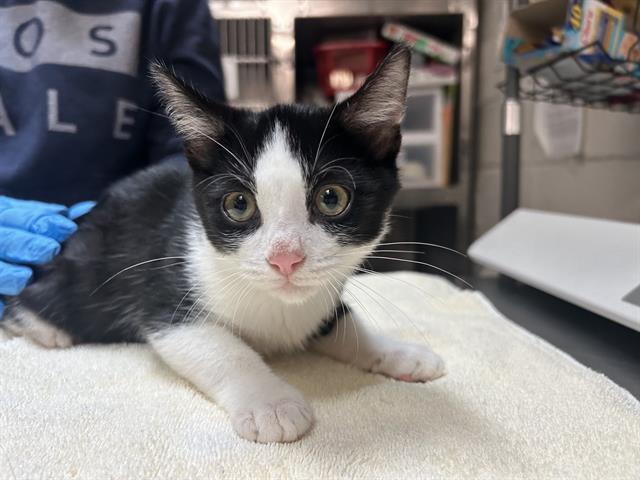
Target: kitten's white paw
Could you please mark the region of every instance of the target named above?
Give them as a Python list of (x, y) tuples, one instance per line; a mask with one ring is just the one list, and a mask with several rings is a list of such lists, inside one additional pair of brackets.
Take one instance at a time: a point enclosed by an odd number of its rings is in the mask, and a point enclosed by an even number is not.
[(314, 419), (313, 412), (311, 408), (297, 391), (290, 387), (278, 395), (274, 395), (273, 392), (267, 393), (261, 398), (231, 414), (232, 425), (237, 433), (245, 439), (262, 443), (281, 442), (292, 442), (303, 436), (312, 426)]
[(20, 309), (13, 313), (12, 317), (3, 322), (4, 329), (12, 336), (23, 336), (46, 348), (68, 348), (72, 346), (73, 342), (70, 336), (65, 332), (43, 320), (37, 315), (26, 309)]
[(31, 338), (36, 342), (46, 348), (68, 348), (72, 346), (72, 341), (70, 336), (61, 330), (53, 328), (51, 331), (44, 331), (33, 334)]
[(444, 375), (446, 372), (444, 361), (428, 347), (422, 345), (398, 343), (394, 342), (393, 344), (382, 347), (374, 358), (374, 361), (370, 368), (370, 371), (383, 374), (398, 380), (409, 382), (424, 382), (438, 378)]

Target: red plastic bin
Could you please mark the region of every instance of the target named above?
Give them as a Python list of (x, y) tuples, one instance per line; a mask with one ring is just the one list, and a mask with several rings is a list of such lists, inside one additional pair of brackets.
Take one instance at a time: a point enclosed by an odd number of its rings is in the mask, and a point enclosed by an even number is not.
[(382, 41), (370, 40), (356, 41), (338, 41), (321, 43), (314, 48), (314, 53), (318, 78), (323, 91), (328, 98), (332, 98), (338, 91), (349, 91), (357, 89), (368, 75), (374, 70), (377, 64), (384, 56), (388, 49), (388, 44)]

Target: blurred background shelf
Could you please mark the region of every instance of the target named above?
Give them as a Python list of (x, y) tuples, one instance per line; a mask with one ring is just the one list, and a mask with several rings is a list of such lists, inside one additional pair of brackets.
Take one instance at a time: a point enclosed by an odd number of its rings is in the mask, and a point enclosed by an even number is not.
[(431, 188), (416, 188), (404, 187), (398, 194), (395, 201), (395, 207), (398, 209), (427, 208), (439, 206), (457, 205), (466, 198), (467, 193), (459, 184), (454, 186)]
[[(227, 96), (232, 103), (251, 108), (263, 108), (276, 103), (304, 102), (327, 105), (348, 95), (349, 91), (339, 91), (342, 83), (354, 80), (354, 89), (359, 81), (358, 60), (353, 57), (348, 68), (333, 67), (335, 96), (328, 96), (327, 79), (319, 76), (324, 73), (318, 59), (341, 62), (338, 50), (361, 44), (369, 48), (369, 56), (377, 44), (388, 48), (391, 44), (382, 34), (383, 27), (391, 22), (410, 32), (416, 32), (459, 51), (459, 60), (450, 66), (419, 53), (413, 54), (408, 108), (403, 127), (404, 138), (399, 163), (404, 186), (396, 200), (388, 242), (412, 241), (438, 243), (464, 251), (470, 243), (473, 220), (474, 120), (476, 61), (477, 4), (475, 0), (220, 0), (211, 0), (210, 5), (220, 29), (221, 51), (227, 84)], [(405, 258), (430, 263), (459, 272), (467, 270), (468, 264), (439, 251), (430, 251), (423, 254), (400, 254)], [(371, 266), (377, 270), (413, 269), (435, 272), (426, 266), (404, 262), (371, 261)]]
[[(599, 41), (575, 51), (562, 53), (520, 75), (519, 86), (520, 97), (524, 100), (536, 101), (632, 113), (640, 113), (640, 76), (637, 72), (640, 68), (640, 64), (630, 59), (623, 60), (611, 58)], [(506, 92), (506, 83), (502, 83), (498, 86), (502, 92)]]

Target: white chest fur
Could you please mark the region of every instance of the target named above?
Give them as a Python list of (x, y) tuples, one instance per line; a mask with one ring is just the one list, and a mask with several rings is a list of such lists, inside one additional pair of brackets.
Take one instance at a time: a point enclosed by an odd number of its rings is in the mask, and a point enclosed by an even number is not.
[(193, 311), (197, 313), (197, 321), (213, 322), (224, 326), (243, 339), (258, 351), (265, 354), (298, 350), (304, 347), (306, 341), (321, 325), (324, 320), (332, 316), (339, 301), (339, 295), (342, 285), (324, 289), (298, 303), (284, 302), (256, 284), (245, 274), (235, 269), (233, 260), (221, 257), (211, 245), (201, 229), (195, 227), (191, 234), (191, 251), (189, 257), (189, 268), (193, 287), (192, 296), (199, 299)]

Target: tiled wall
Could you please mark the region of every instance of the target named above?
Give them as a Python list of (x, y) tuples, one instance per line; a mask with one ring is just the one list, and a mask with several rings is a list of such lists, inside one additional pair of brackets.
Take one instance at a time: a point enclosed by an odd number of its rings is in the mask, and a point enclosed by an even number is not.
[[(578, 158), (550, 159), (546, 157), (533, 132), (533, 103), (523, 102), (523, 134), (521, 140), (521, 205), (525, 207), (627, 221), (640, 222), (640, 115), (587, 110), (584, 118), (582, 154)], [(479, 128), (475, 235), (480, 235), (499, 221), (501, 142), (500, 131), (502, 96), (495, 86), (504, 78), (504, 71), (499, 59), (499, 41), (507, 14), (508, 0), (480, 0), (481, 20), (479, 42), (480, 63), (478, 128)]]

